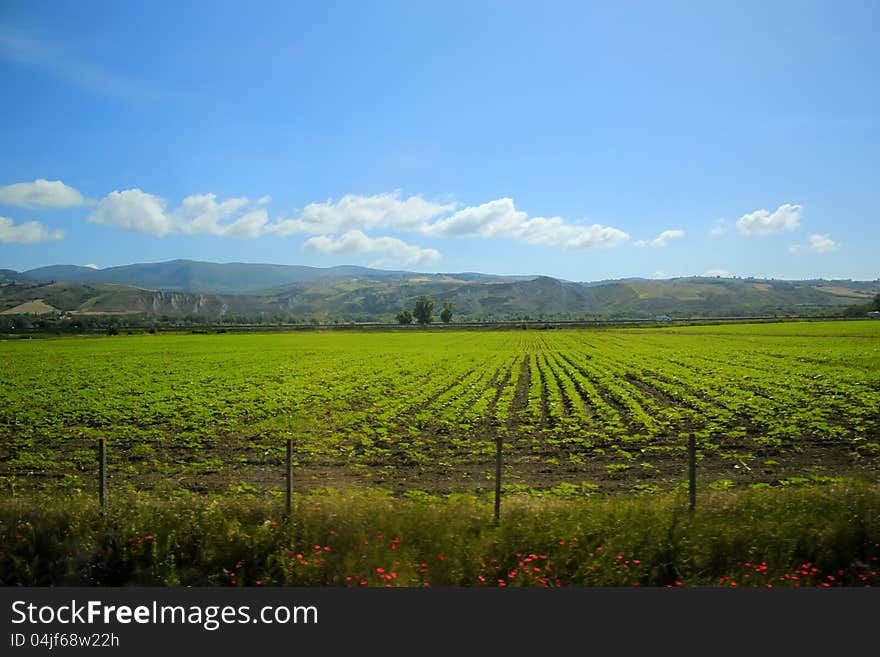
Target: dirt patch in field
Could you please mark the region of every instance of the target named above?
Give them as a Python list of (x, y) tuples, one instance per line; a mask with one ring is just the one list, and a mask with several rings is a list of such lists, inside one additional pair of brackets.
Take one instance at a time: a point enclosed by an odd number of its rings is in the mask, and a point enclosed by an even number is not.
[(0, 312), (0, 315), (15, 315), (20, 314), (43, 315), (59, 312), (58, 309), (45, 302), (42, 298), (25, 302), (14, 307)]

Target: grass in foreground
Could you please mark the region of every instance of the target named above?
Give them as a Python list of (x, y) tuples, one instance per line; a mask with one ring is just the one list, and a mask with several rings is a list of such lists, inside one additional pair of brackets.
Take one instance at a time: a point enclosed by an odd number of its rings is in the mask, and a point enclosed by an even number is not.
[(701, 508), (691, 517), (680, 493), (572, 501), (524, 497), (506, 499), (501, 526), (493, 526), (490, 502), (469, 495), (402, 500), (379, 493), (329, 493), (296, 497), (291, 521), (283, 520), (278, 500), (257, 498), (193, 497), (162, 501), (134, 497), (109, 508), (104, 519), (92, 499), (3, 499), (0, 508), (0, 585), (316, 586), (547, 586), (595, 587), (600, 586), (863, 586), (880, 584), (880, 485), (851, 482), (789, 489), (714, 492), (700, 501)]

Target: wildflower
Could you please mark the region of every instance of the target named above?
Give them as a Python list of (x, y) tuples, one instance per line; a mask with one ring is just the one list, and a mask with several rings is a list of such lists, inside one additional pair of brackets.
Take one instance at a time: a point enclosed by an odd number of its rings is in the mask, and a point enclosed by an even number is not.
[(384, 573), (385, 571), (385, 569), (381, 567), (376, 567), (376, 572), (380, 574)]
[(147, 540), (150, 541), (154, 539), (154, 535), (150, 534), (149, 534), (144, 537), (146, 541)]
[(255, 583), (257, 586), (261, 586), (263, 584), (262, 580), (256, 580)]
[(445, 556), (442, 554), (438, 554), (437, 556), (438, 560), (443, 561), (445, 560)]

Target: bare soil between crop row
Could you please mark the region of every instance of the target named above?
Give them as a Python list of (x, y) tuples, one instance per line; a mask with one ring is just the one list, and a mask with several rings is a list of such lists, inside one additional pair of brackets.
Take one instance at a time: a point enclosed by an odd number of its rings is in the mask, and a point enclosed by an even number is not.
[[(502, 485), (523, 490), (542, 491), (553, 489), (568, 495), (625, 492), (663, 492), (687, 482), (688, 464), (686, 451), (679, 449), (643, 453), (636, 449), (625, 459), (612, 449), (604, 453), (584, 453), (571, 460), (566, 449), (519, 446), (515, 442), (502, 453)], [(196, 451), (170, 448), (158, 450), (151, 460), (129, 459), (117, 452), (108, 458), (108, 488), (143, 491), (187, 491), (202, 493), (282, 491), (286, 488), (284, 456), (278, 454), (268, 455), (227, 440), (211, 448)], [(436, 494), (461, 493), (484, 493), (494, 490), (495, 456), (489, 452), (464, 455), (434, 455), (420, 463), (396, 462), (394, 458), (361, 460), (296, 456), (293, 478), (294, 491), (304, 493), (330, 488), (341, 490), (381, 487), (400, 495), (415, 490)], [(744, 458), (733, 456), (737, 451), (702, 453), (697, 468), (698, 488), (740, 488), (758, 484), (777, 486), (834, 478), (880, 479), (880, 453), (856, 454), (848, 445), (814, 443), (787, 450), (751, 454)], [(75, 474), (78, 488), (97, 488), (97, 465), (69, 469), (14, 471), (0, 463), (0, 487), (14, 476), (16, 492), (62, 487), (69, 476)]]

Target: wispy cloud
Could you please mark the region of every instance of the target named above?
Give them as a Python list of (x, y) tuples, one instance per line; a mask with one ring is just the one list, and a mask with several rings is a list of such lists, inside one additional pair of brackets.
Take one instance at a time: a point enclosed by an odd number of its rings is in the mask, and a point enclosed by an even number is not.
[(118, 74), (78, 56), (74, 52), (63, 51), (32, 36), (0, 27), (0, 58), (47, 71), (75, 85), (132, 103), (158, 99), (158, 93), (145, 84), (126, 76)]
[(662, 248), (668, 245), (673, 240), (682, 238), (685, 234), (685, 231), (681, 229), (669, 229), (662, 232), (655, 238), (652, 240), (637, 240), (633, 245), (641, 248), (649, 246), (653, 248)]
[(802, 206), (794, 204), (783, 204), (771, 213), (765, 209), (756, 210), (739, 218), (737, 222), (737, 227), (740, 233), (747, 236), (756, 236), (773, 234), (783, 232), (791, 232), (799, 228)]
[(831, 239), (830, 234), (811, 234), (808, 239), (808, 244), (795, 244), (789, 247), (790, 253), (796, 253), (804, 250), (808, 250), (812, 252), (822, 254), (837, 251), (841, 248), (841, 244)]
[(31, 221), (19, 224), (17, 224), (10, 218), (0, 216), (0, 243), (25, 244), (36, 244), (49, 241), (55, 241), (64, 239), (65, 233), (60, 230), (51, 230), (41, 223), (36, 221)]
[(43, 179), (38, 179), (32, 182), (12, 184), (0, 187), (0, 205), (8, 205), (26, 208), (62, 208), (86, 205), (87, 201), (78, 190), (60, 181), (50, 181)]
[(702, 276), (710, 277), (714, 277), (729, 278), (733, 275), (730, 272), (724, 269), (712, 268), (714, 269), (709, 269), (704, 272)]
[(720, 218), (715, 220), (709, 232), (709, 237), (718, 237), (725, 234), (729, 231), (729, 225), (727, 220), (723, 218)]

